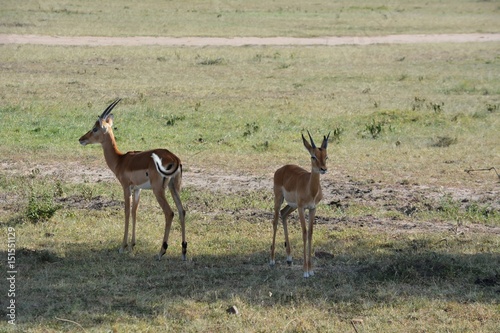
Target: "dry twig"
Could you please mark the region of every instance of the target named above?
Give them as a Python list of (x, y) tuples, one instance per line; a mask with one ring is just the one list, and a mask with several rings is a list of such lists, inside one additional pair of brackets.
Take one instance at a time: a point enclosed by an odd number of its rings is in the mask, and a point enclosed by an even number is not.
[(86, 332), (86, 330), (84, 329), (82, 325), (77, 322), (67, 319), (55, 317), (55, 319), (65, 322), (68, 322), (78, 326), (79, 327), (84, 331), (82, 332)]
[(469, 175), (472, 172), (485, 171), (489, 171), (494, 170), (498, 178), (500, 179), (500, 175), (494, 166), (489, 168), (473, 169), (465, 169), (464, 171), (468, 173)]

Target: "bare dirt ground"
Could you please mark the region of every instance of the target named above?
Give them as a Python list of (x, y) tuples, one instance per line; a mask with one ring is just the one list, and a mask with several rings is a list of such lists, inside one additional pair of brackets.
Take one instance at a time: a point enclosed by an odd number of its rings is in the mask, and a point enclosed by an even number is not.
[[(385, 184), (371, 180), (361, 181), (354, 180), (347, 176), (328, 174), (321, 179), (324, 195), (323, 203), (335, 209), (346, 209), (351, 206), (360, 207), (375, 207), (377, 212), (387, 212), (384, 217), (368, 214), (358, 217), (345, 216), (333, 219), (317, 215), (317, 224), (327, 224), (334, 228), (354, 226), (392, 233), (447, 232), (451, 234), (460, 234), (473, 232), (500, 234), (500, 227), (488, 226), (477, 223), (461, 223), (455, 220), (444, 222), (416, 220), (413, 215), (421, 212), (442, 210), (447, 198), (458, 204), (462, 210), (474, 205), (489, 208), (484, 212), (500, 211), (500, 181), (492, 171), (489, 190), (481, 189), (458, 188), (412, 184)], [(243, 196), (252, 191), (258, 192), (264, 199), (272, 202), (272, 174), (258, 176), (240, 173), (220, 173), (214, 170), (190, 168), (183, 175), (183, 187), (189, 187), (193, 192), (197, 190), (218, 193), (239, 195)], [(28, 162), (14, 161), (2, 161), (0, 165), (0, 173), (6, 175), (23, 174), (28, 177), (35, 170), (38, 175), (52, 177), (64, 183), (89, 183), (108, 182), (119, 186), (115, 177), (102, 160), (102, 167), (82, 165), (77, 162), (66, 163), (63, 170), (59, 164), (34, 165)], [(234, 212), (219, 211), (214, 207), (192, 199), (186, 209), (201, 213), (207, 216), (215, 216), (219, 214), (232, 214), (236, 220), (242, 219), (252, 221), (271, 221), (273, 212), (250, 209), (246, 209)], [(60, 198), (59, 204), (67, 208), (80, 209), (100, 209), (115, 207), (121, 210), (123, 206), (123, 201), (99, 196), (89, 200), (81, 196)], [(0, 194), (0, 211), (14, 209), (19, 206), (14, 199)]]
[(33, 35), (0, 34), (0, 44), (29, 44), (75, 46), (134, 46), (157, 45), (174, 47), (175, 46), (239, 46), (252, 45), (256, 46), (271, 45), (300, 45), (304, 46), (319, 45), (327, 46), (350, 45), (429, 43), (439, 43), (448, 42), (455, 43), (478, 42), (500, 42), (500, 33), (497, 34), (439, 34), (417, 35), (397, 35), (379, 36), (337, 37), (333, 36), (309, 38), (281, 37), (270, 37), (266, 38), (250, 37), (221, 38), (215, 37), (184, 37), (180, 38), (170, 37), (150, 37), (146, 36), (126, 37), (105, 37), (83, 36), (55, 36)]
[[(361, 182), (353, 180), (346, 176), (324, 177), (322, 183), (325, 197), (323, 202), (335, 208), (344, 209), (354, 205), (383, 207), (384, 211), (397, 213), (394, 218), (367, 215), (357, 218), (346, 217), (333, 220), (317, 216), (318, 223), (327, 223), (334, 226), (347, 225), (355, 225), (369, 228), (382, 229), (386, 232), (394, 232), (449, 231), (453, 233), (479, 232), (500, 234), (500, 228), (471, 223), (460, 225), (457, 220), (443, 223), (415, 221), (411, 215), (426, 210), (442, 210), (443, 198), (449, 198), (465, 209), (473, 204), (496, 211), (500, 211), (500, 182), (493, 173), (491, 179), (492, 185), (487, 189), (447, 188), (407, 184), (384, 184), (367, 181)], [(244, 37), (240, 38), (191, 38), (147, 37), (76, 37), (21, 35), (0, 35), (0, 44), (84, 45), (93, 46), (124, 45), (128, 46), (147, 45), (182, 46), (231, 46), (254, 45), (365, 45), (385, 43), (398, 44), (406, 43), (479, 42), (500, 42), (500, 34), (407, 35), (399, 35), (375, 37), (265, 38)], [(246, 174), (220, 174), (215, 171), (190, 168), (185, 174), (183, 180), (184, 186), (202, 190), (243, 195), (249, 191), (261, 191), (272, 202), (272, 174), (260, 177)], [(32, 165), (28, 162), (0, 160), (0, 173), (5, 175), (22, 174), (28, 175), (36, 168), (41, 175), (55, 177), (65, 182), (117, 182), (111, 171), (95, 166), (84, 166), (75, 162), (68, 162), (62, 170), (60, 165)], [(75, 208), (98, 209), (111, 206), (122, 206), (120, 202), (100, 197), (94, 198), (89, 202), (83, 198), (65, 198), (60, 204)], [(270, 220), (273, 212), (252, 211), (235, 212), (246, 219)], [(0, 194), (0, 211), (16, 205), (8, 196)], [(188, 209), (200, 211), (207, 214), (217, 214), (196, 203)]]

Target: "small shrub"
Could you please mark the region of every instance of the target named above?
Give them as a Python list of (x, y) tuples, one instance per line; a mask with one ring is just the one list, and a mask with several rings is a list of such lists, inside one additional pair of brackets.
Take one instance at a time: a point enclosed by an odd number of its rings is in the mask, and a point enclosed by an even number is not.
[(251, 122), (253, 123), (247, 123), (245, 126), (245, 130), (243, 134), (244, 138), (245, 137), (249, 136), (255, 133), (259, 130), (259, 125), (255, 122)]
[(365, 130), (371, 137), (371, 138), (375, 139), (379, 137), (383, 131), (383, 126), (385, 125), (381, 122), (377, 122), (374, 120), (372, 120), (372, 122), (366, 125), (365, 126)]
[(429, 104), (429, 108), (433, 109), (435, 113), (441, 113), (443, 110), (444, 102), (436, 103), (430, 102)]
[(63, 195), (63, 190), (61, 182), (59, 180), (53, 181), (47, 181), (39, 178), (40, 171), (36, 169), (31, 172), (30, 179), (31, 177), (31, 183), (29, 188), (28, 201), (24, 214), (29, 221), (33, 222), (37, 222), (41, 220), (47, 220), (51, 218), (60, 207), (60, 206), (56, 204), (55, 198)]
[(422, 109), (422, 108), (425, 104), (426, 99), (416, 96), (412, 104), (412, 110), (414, 111)]
[(499, 107), (499, 105), (497, 104), (487, 104), (486, 107), (487, 111), (491, 113), (493, 113), (497, 111), (498, 111)]
[(269, 149), (269, 142), (267, 141), (264, 142), (256, 145), (253, 145), (252, 148), (256, 149), (254, 150), (261, 152), (265, 151)]
[(337, 127), (331, 132), (330, 139), (332, 142), (336, 142), (336, 143), (340, 142), (341, 137), (344, 131), (344, 129), (340, 127)]
[(196, 102), (194, 107), (194, 111), (197, 111), (195, 112), (199, 111), (199, 110), (201, 106), (201, 102), (197, 101), (199, 102)]
[(177, 121), (180, 121), (185, 120), (185, 116), (181, 116), (171, 115), (165, 118), (167, 119), (166, 126), (174, 126)]
[(26, 216), (29, 220), (33, 222), (37, 222), (41, 220), (47, 220), (51, 218), (59, 208), (59, 206), (55, 204), (53, 195), (48, 193), (36, 194), (33, 190), (29, 197), (28, 204), (26, 210)]
[(93, 187), (87, 186), (85, 186), (82, 190), (82, 197), (87, 201), (91, 201), (94, 195), (92, 188)]

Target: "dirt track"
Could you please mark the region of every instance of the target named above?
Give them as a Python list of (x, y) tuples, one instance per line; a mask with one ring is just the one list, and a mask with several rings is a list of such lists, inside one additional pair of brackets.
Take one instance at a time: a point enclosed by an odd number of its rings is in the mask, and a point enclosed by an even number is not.
[(271, 37), (267, 38), (251, 37), (220, 38), (214, 37), (184, 37), (180, 38), (170, 37), (150, 37), (146, 36), (128, 37), (103, 37), (81, 36), (55, 36), (33, 35), (16, 35), (0, 34), (0, 44), (28, 44), (74, 46), (136, 46), (157, 45), (173, 47), (184, 46), (240, 46), (251, 45), (255, 46), (274, 45), (278, 46), (289, 45), (297, 45), (308, 46), (319, 45), (328, 46), (351, 45), (396, 44), (439, 43), (449, 42), (454, 43), (479, 42), (500, 42), (500, 34), (443, 34), (421, 35), (400, 35), (352, 37), (328, 37), (306, 38), (284, 37)]

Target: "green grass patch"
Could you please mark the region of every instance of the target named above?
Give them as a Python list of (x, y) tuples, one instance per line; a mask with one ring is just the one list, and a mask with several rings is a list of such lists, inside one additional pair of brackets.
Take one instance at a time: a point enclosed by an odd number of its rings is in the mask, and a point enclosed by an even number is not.
[[(467, 48), (457, 45), (445, 44), (426, 49), (409, 45), (335, 48), (317, 47), (305, 48), (289, 47), (170, 49), (156, 47), (140, 48), (113, 47), (97, 49), (32, 46), (5, 46), (2, 55), (5, 64), (1, 130), (2, 152), (14, 160), (29, 158), (35, 164), (47, 157), (57, 161), (81, 158), (87, 163), (98, 163), (101, 154), (99, 146), (81, 147), (76, 140), (88, 130), (110, 100), (118, 96), (125, 98), (115, 111), (115, 133), (119, 147), (123, 151), (165, 147), (179, 155), (187, 167), (200, 165), (263, 174), (267, 174), (283, 163), (306, 163), (299, 134), (309, 129), (314, 137), (333, 131), (332, 141), (339, 141), (331, 149), (333, 169), (364, 178), (386, 180), (413, 177), (424, 183), (442, 173), (436, 180), (444, 184), (452, 182), (465, 168), (495, 166), (499, 158), (494, 153), (498, 138), (498, 79), (490, 75), (496, 63), (493, 44), (469, 44)], [(487, 95), (469, 92), (443, 93), (443, 87), (458, 81), (466, 81), (486, 87), (491, 93)], [(199, 65), (199, 59), (220, 59), (225, 61), (217, 66)], [(400, 82), (398, 73), (406, 73), (407, 78)], [(279, 68), (283, 61), (291, 65), (287, 68)]]

